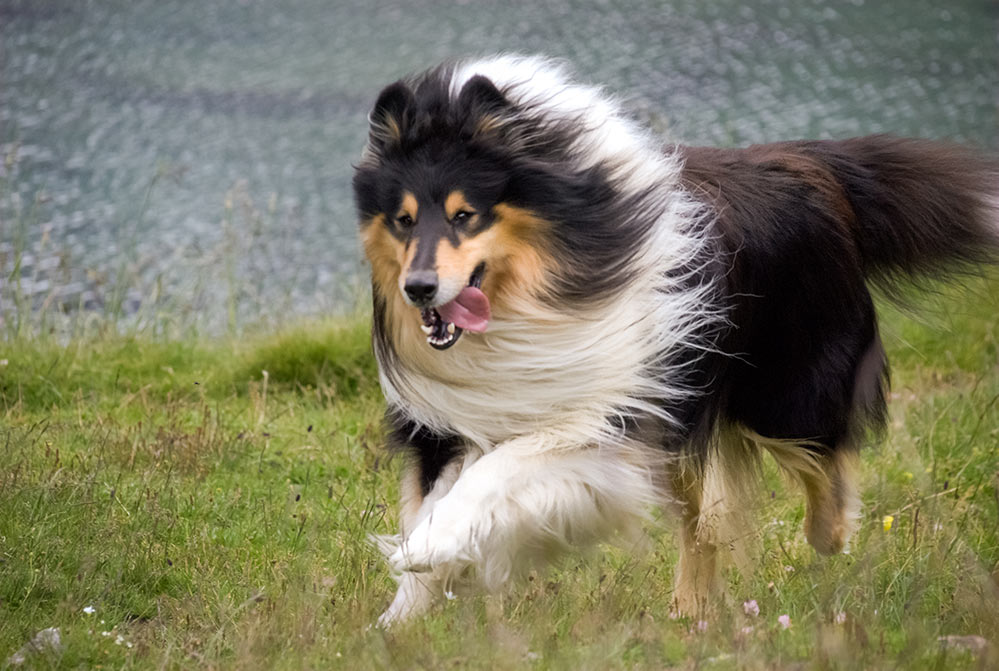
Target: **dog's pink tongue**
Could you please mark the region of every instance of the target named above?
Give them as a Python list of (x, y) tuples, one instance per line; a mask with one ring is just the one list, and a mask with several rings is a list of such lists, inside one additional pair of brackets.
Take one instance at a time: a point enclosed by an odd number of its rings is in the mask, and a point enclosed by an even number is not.
[(486, 331), (491, 314), (489, 301), (486, 295), (478, 288), (471, 286), (467, 286), (460, 292), (456, 298), (449, 302), (436, 308), (442, 319), (468, 331), (480, 333)]

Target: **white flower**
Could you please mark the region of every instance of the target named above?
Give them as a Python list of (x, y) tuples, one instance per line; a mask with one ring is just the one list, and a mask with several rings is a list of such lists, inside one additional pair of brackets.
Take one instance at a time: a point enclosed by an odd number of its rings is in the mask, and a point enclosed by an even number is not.
[(840, 625), (845, 624), (847, 617), (845, 611), (838, 611), (834, 617), (834, 623)]
[(96, 611), (96, 609), (92, 606), (89, 605), (83, 608), (83, 612), (88, 615), (93, 615)]

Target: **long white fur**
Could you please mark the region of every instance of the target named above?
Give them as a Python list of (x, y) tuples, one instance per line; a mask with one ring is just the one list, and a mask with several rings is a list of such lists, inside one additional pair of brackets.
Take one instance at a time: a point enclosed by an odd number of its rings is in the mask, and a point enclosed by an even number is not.
[(421, 521), (399, 546), (385, 546), (390, 566), (400, 573), (400, 591), (381, 621), (388, 623), (423, 611), (432, 604), (427, 592), (447, 593), (464, 586), (470, 577), (489, 590), (498, 587), (516, 573), (571, 545), (584, 545), (616, 535), (624, 539), (633, 538), (645, 510), (663, 503), (657, 474), (662, 471), (644, 448), (623, 444), (587, 449), (559, 450), (560, 438), (545, 434), (534, 434), (506, 442), (484, 456), (474, 449), (465, 456), (460, 475), (446, 495), (438, 499), (436, 487), (421, 510)]
[[(683, 348), (707, 348), (702, 339), (705, 325), (723, 318), (716, 306), (713, 287), (684, 282), (666, 272), (684, 267), (693, 273), (706, 243), (696, 223), (704, 210), (679, 187), (680, 162), (623, 115), (619, 106), (597, 88), (572, 83), (561, 66), (545, 59), (501, 56), (460, 64), (453, 72), (452, 96), (475, 74), (485, 74), (508, 98), (553, 122), (573, 123), (583, 130), (574, 150), (582, 163), (609, 167), (614, 185), (621, 193), (647, 193), (641, 205), (656, 222), (618, 295), (580, 314), (554, 309), (529, 299), (494, 314), (486, 334), (468, 334), (451, 350), (412, 349), (393, 363), (381, 361), (381, 382), (389, 405), (430, 429), (462, 435), (470, 449), (452, 490), (421, 507), (421, 520), (391, 552), (390, 563), (399, 572), (432, 570), (439, 575), (473, 575), (489, 588), (504, 582), (528, 557), (527, 547), (596, 541), (642, 517), (650, 504), (661, 503), (653, 463), (661, 456), (658, 446), (630, 443), (613, 417), (657, 416), (671, 422), (663, 406), (648, 400), (677, 399), (699, 392), (682, 385), (683, 371), (669, 369), (669, 355)], [(427, 605), (414, 597), (413, 579), (403, 577), (390, 620)]]

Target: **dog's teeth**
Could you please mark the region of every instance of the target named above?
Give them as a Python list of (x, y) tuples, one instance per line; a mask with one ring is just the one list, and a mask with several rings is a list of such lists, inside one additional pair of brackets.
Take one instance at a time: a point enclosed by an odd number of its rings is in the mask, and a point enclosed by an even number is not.
[(455, 324), (453, 323), (448, 323), (446, 329), (448, 333), (449, 334), (454, 334), (456, 329)]
[(430, 335), (433, 331), (433, 327), (429, 326), (425, 324), (420, 324), (420, 328), (425, 334)]

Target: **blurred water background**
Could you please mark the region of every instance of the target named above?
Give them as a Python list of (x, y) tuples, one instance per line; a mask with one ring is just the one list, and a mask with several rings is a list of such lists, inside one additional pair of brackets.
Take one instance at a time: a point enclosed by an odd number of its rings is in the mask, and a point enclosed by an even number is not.
[(995, 0), (797, 0), (636, 0), (476, 1), (274, 0), (0, 0), (0, 321), (9, 328), (89, 315), (160, 328), (215, 332), (273, 325), (293, 317), (348, 312), (364, 297), (366, 269), (360, 264), (350, 190), (351, 167), (365, 140), (367, 111), (381, 85), (449, 57), (508, 51), (547, 54), (568, 59), (583, 79), (598, 82), (626, 100), (637, 117), (676, 141), (733, 146), (792, 138), (837, 138), (877, 132), (952, 139), (999, 151), (999, 3)]

